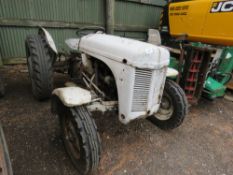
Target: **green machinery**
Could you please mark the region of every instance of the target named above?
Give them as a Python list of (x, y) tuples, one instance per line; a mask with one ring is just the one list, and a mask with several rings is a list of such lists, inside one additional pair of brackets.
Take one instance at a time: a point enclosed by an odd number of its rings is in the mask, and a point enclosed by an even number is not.
[[(186, 93), (187, 97), (192, 104), (193, 102), (193, 96), (197, 95), (196, 96), (196, 100), (197, 99), (194, 103), (198, 100), (200, 95), (195, 94), (198, 89), (202, 95), (212, 100), (218, 97), (224, 96), (226, 89), (226, 84), (230, 81), (232, 77), (233, 63), (233, 47), (226, 47), (219, 49), (214, 49), (207, 45), (200, 43), (191, 43), (191, 46), (195, 48), (195, 49), (204, 53), (202, 57), (204, 57), (202, 61), (205, 65), (201, 67), (200, 65), (199, 68), (196, 62), (196, 68), (193, 62), (197, 61), (195, 57), (196, 52), (193, 52), (194, 56), (186, 62), (191, 62), (190, 64), (182, 63), (182, 67), (179, 69), (179, 61), (176, 57), (171, 57), (169, 68), (170, 67), (177, 69), (180, 73), (182, 78), (180, 82), (179, 82), (184, 89)], [(193, 95), (191, 97), (192, 89), (196, 89), (193, 91)], [(194, 74), (195, 70), (197, 70), (197, 75)], [(209, 49), (202, 49), (204, 48), (211, 48)], [(187, 58), (190, 58), (188, 56), (184, 56)], [(202, 74), (205, 77), (201, 77)], [(204, 80), (202, 84), (202, 79)], [(200, 74), (200, 70), (202, 73)], [(190, 76), (190, 72), (192, 73)], [(193, 85), (193, 87), (189, 85)], [(198, 84), (200, 87), (198, 88)], [(208, 53), (210, 54), (205, 54)], [(173, 78), (176, 79), (178, 78)]]
[(233, 47), (227, 47), (225, 48), (224, 48), (220, 57), (217, 65), (216, 68), (213, 68), (206, 80), (205, 82), (204, 89), (204, 95), (210, 99), (213, 99), (217, 97), (221, 97), (224, 96), (226, 88), (226, 84), (230, 81), (232, 77), (233, 63)]

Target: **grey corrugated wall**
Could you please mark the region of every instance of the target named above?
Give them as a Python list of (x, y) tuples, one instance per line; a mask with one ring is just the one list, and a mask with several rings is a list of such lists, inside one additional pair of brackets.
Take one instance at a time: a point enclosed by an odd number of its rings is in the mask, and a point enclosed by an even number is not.
[[(26, 35), (36, 33), (37, 31), (37, 26), (43, 26), (47, 28), (54, 38), (58, 48), (61, 49), (65, 47), (64, 40), (71, 37), (76, 37), (75, 33), (78, 27), (91, 26), (93, 25), (105, 27), (105, 0), (0, 0), (0, 52), (5, 63), (9, 63), (12, 58), (20, 58), (25, 57), (24, 42)], [(115, 9), (115, 34), (119, 35), (144, 40), (146, 37), (146, 30), (149, 28), (157, 28), (159, 24), (159, 21), (162, 8), (165, 4), (165, 0), (116, 0)]]

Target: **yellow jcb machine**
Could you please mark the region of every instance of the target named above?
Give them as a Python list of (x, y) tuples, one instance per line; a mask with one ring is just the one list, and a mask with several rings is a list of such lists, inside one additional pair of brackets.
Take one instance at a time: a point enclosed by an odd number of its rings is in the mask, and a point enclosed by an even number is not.
[(180, 1), (170, 1), (164, 10), (161, 23), (162, 44), (179, 49), (179, 52), (172, 53), (170, 67), (177, 68), (180, 74), (176, 79), (184, 89), (190, 103), (196, 103), (202, 94), (211, 99), (223, 96), (226, 88), (225, 86), (232, 76), (233, 62), (233, 46), (233, 33), (233, 0), (186, 0)]
[(233, 45), (233, 1), (205, 0), (191, 0), (193, 1), (175, 2), (169, 4), (168, 17), (169, 15), (169, 30), (171, 35), (177, 37), (182, 35), (186, 35), (188, 40), (213, 44), (217, 44), (229, 46), (229, 45)]

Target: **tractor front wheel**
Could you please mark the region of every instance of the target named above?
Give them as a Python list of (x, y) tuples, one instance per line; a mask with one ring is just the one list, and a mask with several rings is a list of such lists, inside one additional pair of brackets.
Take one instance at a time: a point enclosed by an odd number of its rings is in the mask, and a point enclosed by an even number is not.
[(100, 159), (101, 146), (99, 134), (98, 134), (96, 125), (88, 110), (83, 106), (69, 108), (62, 105), (59, 110), (59, 117), (61, 122), (62, 134), (65, 147), (68, 154), (72, 162), (80, 174), (87, 174), (93, 172), (98, 166)]
[(180, 87), (178, 84), (171, 80), (166, 80), (165, 86), (161, 102), (159, 111), (155, 114), (154, 115), (147, 118), (150, 121), (161, 129), (166, 130), (170, 130), (175, 128), (181, 125), (187, 113), (188, 109), (188, 104), (185, 93), (184, 92)]

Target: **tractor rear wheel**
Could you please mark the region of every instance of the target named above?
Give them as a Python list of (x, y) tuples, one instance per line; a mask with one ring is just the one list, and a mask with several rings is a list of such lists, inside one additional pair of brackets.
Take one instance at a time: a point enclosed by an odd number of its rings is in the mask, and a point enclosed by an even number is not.
[(188, 109), (188, 104), (185, 93), (184, 92), (178, 84), (171, 80), (166, 80), (165, 86), (162, 99), (161, 102), (159, 111), (155, 114), (154, 115), (147, 118), (150, 121), (161, 129), (166, 130), (170, 130), (175, 128), (181, 125), (187, 113)]
[(58, 115), (59, 115), (61, 123), (62, 133), (64, 144), (67, 152), (72, 162), (80, 174), (87, 174), (92, 172), (97, 169), (100, 160), (101, 146), (99, 134), (98, 134), (96, 125), (88, 110), (83, 106), (69, 108), (62, 105), (59, 109)]
[(32, 92), (34, 96), (37, 100), (43, 100), (49, 98), (53, 89), (53, 63), (54, 59), (51, 55), (49, 47), (46, 41), (42, 36), (38, 35), (31, 35), (26, 38), (25, 45), (26, 49), (27, 63), (29, 72), (29, 76), (31, 81), (32, 88)]

